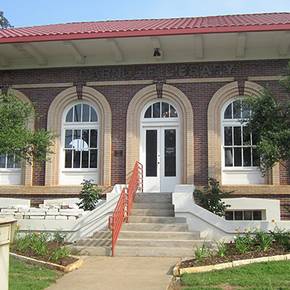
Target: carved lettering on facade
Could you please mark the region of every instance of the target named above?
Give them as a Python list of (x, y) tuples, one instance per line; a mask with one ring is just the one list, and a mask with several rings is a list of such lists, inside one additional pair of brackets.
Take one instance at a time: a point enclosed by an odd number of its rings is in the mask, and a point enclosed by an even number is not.
[(231, 76), (234, 71), (236, 64), (169, 64), (165, 65), (146, 65), (142, 66), (138, 65), (134, 66), (106, 67), (100, 67), (95, 69), (95, 76), (97, 80), (110, 80), (151, 79), (162, 78), (160, 79), (181, 78), (193, 78), (212, 77)]

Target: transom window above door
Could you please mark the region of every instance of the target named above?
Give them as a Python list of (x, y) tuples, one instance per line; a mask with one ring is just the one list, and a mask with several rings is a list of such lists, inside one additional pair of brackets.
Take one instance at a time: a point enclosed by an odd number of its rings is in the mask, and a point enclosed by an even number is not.
[(152, 119), (161, 118), (178, 118), (178, 114), (177, 111), (174, 106), (164, 101), (158, 101), (149, 106), (145, 112), (144, 117), (145, 119), (154, 118)]
[(85, 170), (98, 168), (98, 150), (99, 146), (98, 129), (99, 129), (98, 116), (96, 111), (90, 104), (80, 103), (79, 104), (73, 105), (67, 112), (65, 116), (63, 136), (64, 162), (64, 169), (70, 169)]
[(249, 130), (247, 126), (247, 120), (250, 116), (251, 112), (244, 102), (240, 98), (228, 104), (223, 114), (222, 126), (223, 142), (223, 150), (224, 168), (235, 168), (258, 167), (260, 163), (260, 159), (256, 147), (256, 143), (257, 141), (255, 137)]

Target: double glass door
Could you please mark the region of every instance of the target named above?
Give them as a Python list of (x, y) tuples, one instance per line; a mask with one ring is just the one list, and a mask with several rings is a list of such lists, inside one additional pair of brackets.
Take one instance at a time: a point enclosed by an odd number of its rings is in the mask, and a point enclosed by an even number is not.
[(172, 192), (174, 189), (176, 184), (180, 182), (179, 177), (180, 173), (179, 164), (179, 148), (178, 127), (147, 127), (143, 129), (142, 161), (144, 165), (144, 192)]

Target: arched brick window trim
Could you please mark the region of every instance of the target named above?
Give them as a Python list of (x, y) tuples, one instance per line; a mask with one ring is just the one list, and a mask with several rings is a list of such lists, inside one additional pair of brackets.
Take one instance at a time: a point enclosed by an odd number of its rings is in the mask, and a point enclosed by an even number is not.
[[(99, 109), (100, 129), (100, 143), (99, 147), (100, 153), (99, 152), (100, 161), (99, 165), (100, 175), (100, 185), (111, 185), (111, 138), (112, 116), (110, 105), (104, 95), (92, 88), (84, 86), (82, 92), (82, 99), (90, 103)], [(64, 110), (72, 103), (77, 100), (77, 96), (76, 87), (72, 87), (67, 89), (66, 89), (57, 95), (49, 107), (47, 128), (57, 136), (55, 140), (54, 147), (51, 149), (56, 153), (51, 155), (51, 160), (47, 162), (46, 166), (45, 185), (48, 186), (55, 186), (59, 184), (59, 158), (61, 146), (61, 140), (60, 140), (62, 124), (62, 118)]]
[[(181, 164), (183, 164), (181, 174), (183, 183), (193, 184), (194, 180), (193, 181), (194, 172), (194, 157), (193, 126), (193, 115), (192, 106), (188, 98), (182, 91), (171, 85), (164, 84), (162, 94), (164, 98), (175, 103), (177, 103), (181, 111), (180, 119), (181, 125), (182, 153)], [(130, 176), (130, 172), (134, 165), (135, 160), (139, 160), (140, 154), (140, 119), (141, 113), (149, 102), (157, 98), (156, 85), (149, 85), (137, 92), (130, 102), (127, 113), (126, 149), (126, 176)]]
[[(221, 170), (222, 166), (221, 161), (221, 111), (225, 103), (234, 98), (240, 95), (239, 90), (238, 82), (236, 81), (227, 84), (220, 88), (213, 96), (209, 104), (208, 109), (208, 176), (216, 179), (221, 182)], [(244, 96), (258, 96), (264, 88), (255, 82), (245, 81), (244, 88)], [(277, 164), (268, 175), (267, 178), (268, 184), (273, 184), (277, 185), (280, 183), (279, 172), (279, 167)]]

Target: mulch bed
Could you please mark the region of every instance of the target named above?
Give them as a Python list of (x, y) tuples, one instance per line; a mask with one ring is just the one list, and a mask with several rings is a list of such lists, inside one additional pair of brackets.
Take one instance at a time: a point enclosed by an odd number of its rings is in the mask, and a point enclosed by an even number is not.
[(35, 254), (32, 250), (26, 251), (22, 251), (16, 250), (12, 245), (11, 252), (21, 255), (36, 259), (56, 264), (63, 266), (66, 266), (71, 264), (77, 261), (78, 259), (70, 256), (59, 259), (57, 262), (52, 262), (50, 259), (50, 253), (54, 250), (62, 246), (58, 243), (52, 241), (47, 243), (48, 249), (48, 254), (45, 256), (41, 256), (35, 255)]
[(223, 257), (211, 255), (211, 256), (205, 258), (201, 261), (199, 261), (195, 259), (186, 260), (181, 262), (180, 266), (181, 268), (185, 268), (199, 266), (204, 266), (230, 262), (238, 260), (242, 260), (249, 259), (264, 257), (289, 254), (289, 251), (287, 251), (281, 247), (274, 245), (269, 250), (264, 252), (256, 249), (246, 253), (242, 254), (238, 253), (233, 243), (228, 243), (227, 246), (228, 250), (226, 256)]

